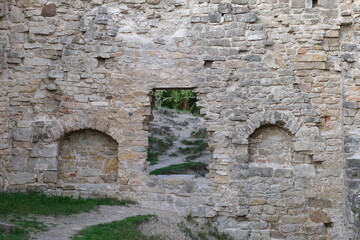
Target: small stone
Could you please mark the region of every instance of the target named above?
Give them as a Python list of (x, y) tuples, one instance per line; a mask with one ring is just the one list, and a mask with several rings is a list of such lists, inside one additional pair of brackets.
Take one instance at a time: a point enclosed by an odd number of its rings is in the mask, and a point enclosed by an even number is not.
[(44, 183), (56, 183), (57, 181), (57, 172), (53, 171), (45, 171), (44, 174)]
[(151, 5), (158, 5), (160, 2), (160, 0), (147, 0), (147, 3)]
[(219, 4), (218, 12), (219, 10), (219, 12), (224, 14), (231, 13), (232, 11), (232, 4), (228, 3), (222, 3), (224, 4)]
[(25, 19), (25, 18), (24, 14), (23, 14), (21, 9), (16, 7), (12, 7), (14, 8), (9, 12), (9, 18), (11, 22), (15, 23), (19, 23), (24, 21)]
[(243, 14), (237, 14), (235, 18), (237, 22), (254, 23), (258, 20), (258, 16), (257, 18), (256, 14), (252, 13), (247, 13)]
[(312, 211), (309, 216), (312, 221), (316, 223), (330, 223), (331, 221), (330, 217), (323, 211), (319, 210), (315, 211)]
[(56, 16), (56, 5), (53, 3), (49, 3), (51, 4), (46, 4), (42, 9), (41, 16), (46, 17), (52, 17)]
[(221, 14), (218, 12), (210, 12), (209, 15), (209, 19), (211, 23), (217, 23), (221, 22)]

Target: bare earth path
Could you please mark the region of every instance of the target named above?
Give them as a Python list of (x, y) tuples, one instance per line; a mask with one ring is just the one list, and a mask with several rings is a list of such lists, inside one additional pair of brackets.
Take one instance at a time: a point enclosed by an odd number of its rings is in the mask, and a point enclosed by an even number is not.
[[(167, 235), (170, 239), (185, 240), (186, 238), (177, 228), (177, 223), (183, 219), (174, 213), (147, 209), (136, 205), (131, 207), (121, 206), (102, 206), (97, 210), (90, 212), (67, 216), (59, 216), (55, 217), (51, 216), (36, 216), (38, 221), (50, 226), (49, 230), (45, 232), (32, 233), (32, 239), (45, 240), (67, 240), (78, 231), (89, 226), (109, 222), (121, 220), (130, 216), (152, 214), (158, 216), (157, 224), (155, 224), (157, 229), (147, 229), (146, 234), (156, 234)], [(154, 223), (150, 221), (149, 226), (154, 225)]]

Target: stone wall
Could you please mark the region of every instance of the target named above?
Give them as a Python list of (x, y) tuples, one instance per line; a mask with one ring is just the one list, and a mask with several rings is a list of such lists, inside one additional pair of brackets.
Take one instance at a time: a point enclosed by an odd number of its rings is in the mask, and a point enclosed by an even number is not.
[[(201, 218), (208, 218), (239, 239), (356, 239), (359, 228), (359, 200), (358, 151), (360, 142), (358, 112), (359, 101), (358, 30), (359, 3), (351, 0), (318, 0), (317, 6), (313, 6), (314, 1), (300, 0), (126, 0), (122, 1), (108, 0), (73, 1), (67, 0), (6, 0), (1, 3), (0, 20), (1, 101), (0, 110), (0, 189), (38, 189), (54, 194), (93, 196), (109, 195), (117, 197), (131, 197), (149, 206), (171, 210)], [(151, 118), (151, 95), (154, 88), (194, 88), (207, 123), (212, 158), (207, 179), (194, 179), (188, 176), (151, 177), (146, 174), (146, 158), (148, 123)], [(85, 129), (97, 130), (116, 140), (118, 157), (117, 183), (74, 183), (58, 181), (58, 167), (61, 162), (61, 143), (66, 135)], [(268, 151), (272, 145), (283, 152), (283, 157)], [(78, 140), (71, 138), (70, 149)], [(274, 144), (278, 139), (285, 144)]]

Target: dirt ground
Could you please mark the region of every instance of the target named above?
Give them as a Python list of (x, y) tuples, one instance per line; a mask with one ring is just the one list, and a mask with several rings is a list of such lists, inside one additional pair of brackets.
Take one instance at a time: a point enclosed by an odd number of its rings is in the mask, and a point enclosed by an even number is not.
[(153, 214), (158, 216), (149, 222), (141, 225), (142, 232), (147, 235), (157, 235), (164, 236), (164, 239), (175, 240), (188, 240), (189, 238), (185, 236), (183, 232), (180, 231), (177, 224), (184, 219), (174, 213), (166, 211), (165, 212), (143, 208), (139, 206), (132, 206), (128, 207), (124, 206), (101, 206), (99, 209), (91, 212), (67, 216), (59, 216), (55, 217), (51, 216), (36, 216), (38, 221), (42, 222), (50, 227), (49, 231), (33, 233), (31, 236), (32, 239), (45, 240), (67, 240), (78, 231), (92, 225), (95, 225), (120, 220), (131, 216), (140, 215)]

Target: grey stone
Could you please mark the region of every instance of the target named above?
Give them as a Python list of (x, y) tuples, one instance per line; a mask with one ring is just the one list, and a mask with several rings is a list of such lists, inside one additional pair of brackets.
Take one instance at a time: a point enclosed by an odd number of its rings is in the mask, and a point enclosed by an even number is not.
[(355, 62), (356, 60), (356, 58), (354, 54), (347, 53), (343, 53), (342, 56), (343, 60), (349, 62)]
[(272, 177), (273, 175), (273, 169), (271, 168), (266, 168), (254, 167), (250, 167), (249, 170), (249, 176), (253, 176), (266, 177)]
[(219, 6), (218, 11), (223, 14), (231, 13), (232, 11), (232, 4), (228, 3), (220, 3)]
[(42, 26), (30, 26), (29, 31), (32, 34), (46, 35), (50, 35), (54, 33), (56, 29), (56, 27), (52, 25), (46, 25)]
[(9, 173), (5, 176), (7, 176), (7, 179), (10, 185), (20, 185), (30, 183), (34, 183), (35, 181), (34, 174), (25, 172), (21, 172), (23, 173)]
[(17, 7), (13, 7), (11, 11), (9, 13), (9, 18), (11, 22), (15, 23), (19, 23), (24, 21), (25, 19), (25, 17), (21, 9)]
[(221, 14), (218, 12), (210, 12), (209, 15), (209, 21), (212, 23), (220, 23), (221, 21)]
[(44, 180), (43, 178), (44, 183), (57, 183), (58, 179), (57, 174), (57, 172), (53, 171), (45, 171), (44, 174)]
[(18, 141), (22, 141), (26, 142), (31, 141), (32, 137), (32, 129), (30, 128), (17, 128), (13, 130), (13, 136), (14, 140)]
[(252, 13), (247, 13), (243, 14), (237, 14), (235, 17), (236, 21), (238, 22), (253, 23), (257, 22), (258, 18), (256, 14)]
[(276, 169), (274, 173), (274, 177), (280, 177), (291, 178), (293, 175), (293, 170), (289, 169)]
[(247, 40), (251, 41), (262, 40), (266, 40), (268, 37), (266, 32), (262, 31), (247, 31), (245, 35)]
[(31, 157), (45, 157), (45, 158), (49, 157), (49, 158), (53, 157), (57, 157), (58, 153), (58, 144), (55, 143), (51, 144), (38, 143), (35, 148), (33, 148), (31, 155)]
[(307, 164), (301, 164), (303, 165), (298, 165), (294, 167), (294, 176), (297, 178), (315, 178), (316, 176), (315, 167), (313, 165)]
[(246, 5), (248, 2), (248, 0), (231, 0), (231, 3), (241, 5)]

